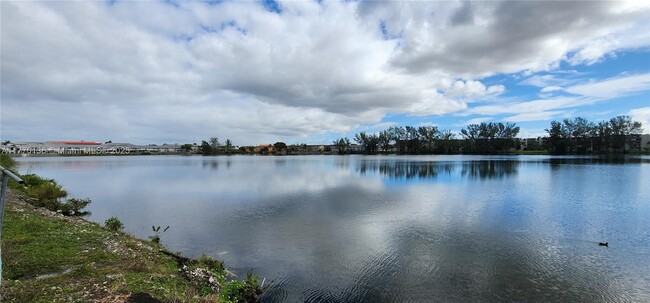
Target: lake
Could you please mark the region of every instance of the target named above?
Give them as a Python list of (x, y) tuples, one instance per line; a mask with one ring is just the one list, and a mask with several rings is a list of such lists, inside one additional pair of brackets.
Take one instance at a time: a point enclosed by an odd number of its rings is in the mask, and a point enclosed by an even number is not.
[[(513, 301), (650, 302), (650, 156), (609, 159), (582, 157), (522, 156), (258, 156), (205, 157), (197, 156), (107, 156), (103, 157), (63, 157), (17, 158), (21, 173), (34, 173), (57, 180), (75, 198), (92, 198), (89, 220), (102, 223), (113, 215), (125, 223), (125, 230), (143, 239), (153, 234), (151, 225), (171, 226), (160, 238), (169, 249), (194, 257), (209, 255), (225, 261), (225, 265), (241, 277), (249, 268), (265, 280), (264, 301), (344, 302)], [(609, 247), (597, 245), (609, 241)]]

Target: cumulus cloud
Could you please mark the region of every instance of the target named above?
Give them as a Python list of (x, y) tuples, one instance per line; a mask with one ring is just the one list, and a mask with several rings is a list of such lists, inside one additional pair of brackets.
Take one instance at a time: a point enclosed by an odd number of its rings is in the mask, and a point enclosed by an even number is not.
[(573, 64), (594, 61), (614, 51), (647, 46), (648, 41), (637, 33), (648, 33), (647, 6), (634, 7), (616, 2), (589, 2), (577, 4), (566, 2), (327, 2), (279, 2), (280, 12), (270, 11), (259, 3), (224, 2), (214, 5), (198, 2), (164, 3), (160, 2), (3, 2), (1, 6), (2, 135), (22, 139), (108, 139), (134, 142), (197, 141), (215, 134), (238, 139), (237, 144), (253, 144), (261, 140), (308, 138), (324, 132), (346, 132), (379, 122), (388, 113), (420, 116), (439, 115), (466, 110), (469, 102), (505, 93), (504, 85), (486, 85), (481, 81), (485, 75), (553, 69), (561, 59)]
[(642, 108), (639, 108), (631, 110), (628, 114), (634, 121), (638, 121), (642, 123), (643, 125), (644, 131), (647, 133), (650, 129), (650, 107), (646, 107)]
[(461, 80), (455, 82), (445, 89), (445, 93), (447, 96), (467, 98), (468, 97), (472, 97), (490, 95), (495, 95), (503, 93), (505, 91), (505, 87), (502, 85), (494, 85), (486, 87), (484, 84), (479, 81), (459, 81)]
[[(503, 120), (514, 122), (549, 120), (555, 117), (566, 113), (564, 110), (597, 103), (617, 98), (636, 94), (650, 90), (650, 74), (641, 74), (639, 75), (623, 75), (607, 79), (595, 81), (589, 81), (564, 88), (556, 86), (548, 86), (541, 89), (541, 99), (529, 101), (509, 102), (502, 104), (477, 106), (466, 110), (466, 114), (494, 115), (511, 114)], [(547, 94), (561, 90), (569, 92), (573, 96), (551, 96)], [(542, 78), (538, 77), (534, 81), (541, 85), (546, 85), (551, 78)]]
[[(617, 2), (516, 1), (448, 2), (417, 2), (401, 3), (368, 1), (361, 4), (362, 15), (385, 21), (389, 34), (402, 36), (404, 45), (392, 61), (393, 66), (412, 72), (437, 72), (445, 74), (474, 76), (525, 71), (542, 71), (554, 68), (571, 53), (577, 53), (571, 57), (570, 63), (593, 62), (614, 49), (643, 47), (649, 45), (646, 34), (649, 30), (647, 16), (650, 5), (641, 3), (637, 5)], [(434, 19), (428, 16), (441, 16)]]

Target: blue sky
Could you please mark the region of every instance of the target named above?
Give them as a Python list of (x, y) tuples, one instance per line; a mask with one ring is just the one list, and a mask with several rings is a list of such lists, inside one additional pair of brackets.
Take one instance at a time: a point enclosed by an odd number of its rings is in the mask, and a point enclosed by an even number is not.
[(541, 136), (550, 121), (579, 116), (598, 122), (622, 114), (644, 123), (647, 134), (650, 129), (650, 4), (640, 1), (578, 1), (498, 1), (480, 2), (446, 1), (413, 2), (331, 1), (190, 2), (160, 1), (26, 2), (1, 2), (1, 59), (0, 138), (13, 141), (84, 140), (143, 143), (176, 143), (199, 142), (213, 136), (232, 139), (237, 146), (284, 141), (288, 143), (324, 143), (362, 131), (375, 132), (394, 125), (433, 125), (456, 132), (466, 124), (485, 122), (514, 122), (521, 127), (520, 137)]
[[(534, 85), (526, 80), (550, 76), (555, 79), (548, 84), (567, 82), (571, 83), (596, 82), (600, 79), (609, 79), (631, 75), (646, 75), (646, 88), (627, 94), (623, 94), (619, 97), (609, 98), (603, 101), (559, 111), (549, 119), (545, 118), (537, 120), (521, 121), (515, 121), (522, 129), (520, 136), (524, 137), (528, 136), (532, 137), (545, 135), (544, 129), (548, 127), (551, 120), (561, 120), (565, 118), (583, 117), (595, 122), (609, 119), (617, 115), (629, 115), (634, 109), (650, 107), (650, 91), (647, 84), (650, 79), (650, 53), (645, 49), (618, 52), (594, 64), (583, 64), (571, 66), (565, 63), (555, 70), (527, 75), (517, 73), (491, 76), (481, 80), (487, 85), (504, 85), (508, 89), (495, 100), (483, 101), (479, 100), (469, 105), (470, 109), (483, 105), (510, 99), (515, 101), (537, 100), (545, 97), (541, 87)], [(412, 125), (433, 124), (442, 129), (451, 129), (455, 131), (471, 123), (508, 121), (508, 114), (487, 115), (455, 113), (450, 115), (417, 117), (409, 115), (389, 115), (382, 119), (382, 123), (401, 125)], [(555, 92), (554, 96), (571, 96), (570, 93)], [(647, 122), (647, 115), (637, 116), (637, 120)], [(650, 133), (649, 125), (644, 133)]]

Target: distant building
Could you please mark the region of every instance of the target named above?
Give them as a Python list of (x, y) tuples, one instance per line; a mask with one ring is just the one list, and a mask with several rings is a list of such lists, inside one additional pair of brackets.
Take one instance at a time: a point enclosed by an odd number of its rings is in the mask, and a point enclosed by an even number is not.
[(363, 153), (365, 152), (365, 148), (363, 145), (357, 144), (351, 144), (348, 148), (347, 150), (352, 153)]
[(643, 134), (645, 135), (641, 135), (641, 150), (650, 150), (650, 134)]
[(523, 150), (544, 150), (547, 139), (546, 137), (538, 137), (536, 138), (527, 138), (519, 139), (520, 141), (520, 149)]
[(650, 134), (646, 134), (642, 135), (638, 134), (629, 135), (626, 141), (626, 150), (635, 151), (640, 151), (646, 149), (650, 149)]
[(273, 153), (273, 152), (275, 149), (275, 147), (271, 144), (266, 145), (264, 144), (260, 144), (254, 148), (254, 152), (257, 153), (265, 154), (269, 153)]

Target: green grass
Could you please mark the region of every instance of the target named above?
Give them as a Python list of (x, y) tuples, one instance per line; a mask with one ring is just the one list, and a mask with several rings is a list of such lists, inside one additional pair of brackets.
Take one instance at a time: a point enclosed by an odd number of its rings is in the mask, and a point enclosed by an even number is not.
[[(165, 248), (159, 244), (143, 241), (121, 232), (114, 232), (79, 218), (67, 217), (21, 202), (17, 202), (15, 191), (6, 207), (2, 238), (2, 253), (3, 265), (2, 298), (4, 302), (89, 302), (137, 293), (146, 293), (163, 302), (243, 302), (242, 298), (251, 294), (258, 286), (246, 281), (226, 281), (226, 272), (222, 263), (208, 257), (190, 261), (190, 268), (203, 267), (216, 274), (223, 290), (227, 290), (227, 294), (212, 291), (208, 286), (193, 284), (180, 273), (178, 261), (174, 258), (161, 253)], [(67, 271), (63, 274), (43, 276)]]
[[(158, 243), (140, 240), (121, 232), (116, 228), (110, 230), (76, 217), (66, 217), (51, 211), (70, 208), (75, 214), (90, 203), (90, 199), (59, 201), (68, 193), (54, 181), (34, 175), (24, 175), (27, 187), (10, 180), (9, 186), (12, 190), (6, 201), (4, 224), (2, 232), (2, 302), (87, 302), (92, 301), (123, 302), (128, 295), (136, 293), (146, 293), (163, 302), (255, 302), (262, 289), (258, 285), (257, 277), (248, 276), (246, 281), (227, 281), (227, 272), (221, 262), (205, 256), (197, 260), (181, 258), (190, 269), (202, 268), (210, 271), (219, 283), (220, 289), (215, 292), (207, 281), (188, 280), (180, 271), (178, 258), (160, 253), (166, 249)], [(15, 172), (16, 162), (7, 155), (0, 155), (2, 166)]]
[(30, 278), (60, 270), (66, 269), (97, 260), (104, 260), (108, 261), (116, 259), (116, 255), (100, 249), (95, 249), (102, 244), (102, 238), (111, 236), (109, 232), (95, 229), (84, 229), (74, 228), (72, 223), (61, 220), (44, 220), (41, 216), (34, 214), (17, 213), (9, 210), (5, 215), (6, 225), (3, 230), (3, 247), (2, 251), (5, 258), (3, 278), (14, 280), (26, 278)]

